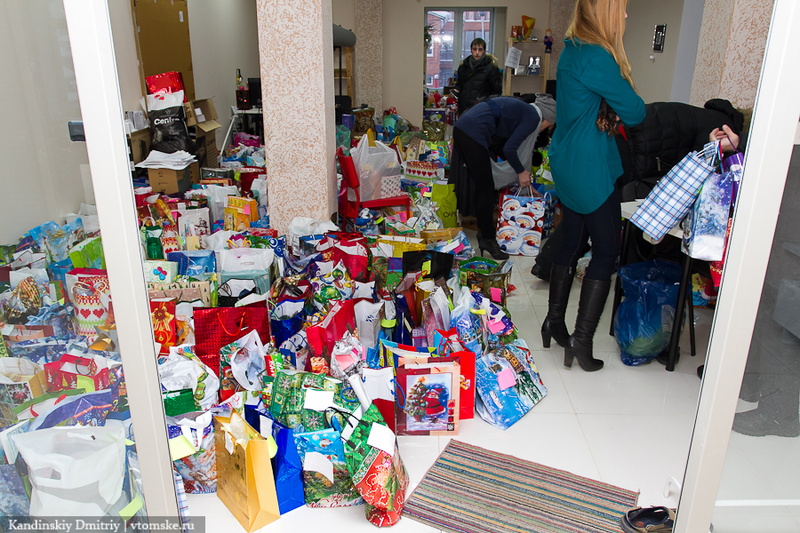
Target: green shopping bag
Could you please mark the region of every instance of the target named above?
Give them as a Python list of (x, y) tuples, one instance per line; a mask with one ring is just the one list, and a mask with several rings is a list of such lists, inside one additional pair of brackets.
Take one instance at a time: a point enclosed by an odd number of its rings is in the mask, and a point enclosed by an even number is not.
[(455, 184), (433, 183), (431, 194), (431, 200), (437, 204), (438, 208), (437, 213), (442, 222), (444, 227), (458, 227), (457, 212), (457, 198), (455, 192)]

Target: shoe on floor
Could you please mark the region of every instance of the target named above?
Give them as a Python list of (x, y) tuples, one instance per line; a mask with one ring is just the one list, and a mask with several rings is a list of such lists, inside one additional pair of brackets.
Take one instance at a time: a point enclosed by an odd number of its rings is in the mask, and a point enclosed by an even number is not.
[[(732, 430), (744, 435), (759, 437), (767, 436), (796, 437), (800, 436), (800, 421), (796, 410), (793, 416), (784, 417), (768, 412), (768, 409), (757, 408), (752, 410), (738, 413), (735, 415)], [(794, 409), (798, 409), (795, 405)]]
[(671, 533), (673, 529), (675, 514), (674, 510), (661, 506), (656, 507), (640, 508), (635, 508), (630, 510), (620, 518), (620, 524), (624, 533)]

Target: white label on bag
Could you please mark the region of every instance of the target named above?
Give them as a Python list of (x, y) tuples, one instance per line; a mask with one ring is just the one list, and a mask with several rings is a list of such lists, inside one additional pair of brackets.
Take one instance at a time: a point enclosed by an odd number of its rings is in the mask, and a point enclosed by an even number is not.
[(334, 401), (334, 391), (322, 391), (307, 389), (305, 392), (305, 397), (304, 408), (320, 412), (324, 411), (328, 408), (334, 406), (333, 399)]
[(389, 427), (378, 423), (373, 423), (371, 427), (370, 433), (367, 444), (370, 446), (377, 448), (387, 453), (388, 455), (393, 456), (395, 448), (395, 434)]
[(322, 454), (318, 452), (306, 452), (303, 461), (303, 469), (306, 471), (318, 472), (328, 479), (332, 484), (334, 481), (334, 467), (332, 461)]
[(231, 456), (234, 452), (234, 448), (235, 444), (232, 436), (229, 432), (225, 431), (224, 433), (225, 447), (228, 452)]

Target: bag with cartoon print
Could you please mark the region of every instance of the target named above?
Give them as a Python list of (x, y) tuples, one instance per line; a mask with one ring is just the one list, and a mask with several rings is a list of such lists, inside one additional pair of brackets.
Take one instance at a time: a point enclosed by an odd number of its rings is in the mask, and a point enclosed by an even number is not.
[(514, 192), (501, 195), (500, 206), (497, 226), (496, 239), (502, 250), (509, 254), (533, 257), (537, 256), (540, 250), (543, 229), (544, 225), (546, 202), (532, 187), (525, 187)]

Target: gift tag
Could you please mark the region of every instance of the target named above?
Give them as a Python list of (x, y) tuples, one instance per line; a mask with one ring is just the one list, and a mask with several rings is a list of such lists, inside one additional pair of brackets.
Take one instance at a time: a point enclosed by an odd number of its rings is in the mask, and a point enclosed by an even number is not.
[(517, 382), (515, 373), (511, 367), (507, 367), (498, 373), (497, 377), (500, 390), (505, 390), (511, 388), (515, 386)]
[(324, 455), (318, 452), (309, 451), (305, 453), (303, 461), (303, 469), (306, 471), (317, 472), (321, 474), (332, 483), (334, 482), (334, 467), (332, 461), (330, 460)]
[(328, 408), (334, 406), (333, 400), (334, 398), (334, 391), (322, 391), (307, 389), (305, 392), (305, 397), (304, 408), (322, 412)]
[(388, 455), (393, 456), (395, 448), (395, 434), (389, 427), (382, 424), (372, 423), (367, 445), (377, 448), (387, 453)]

